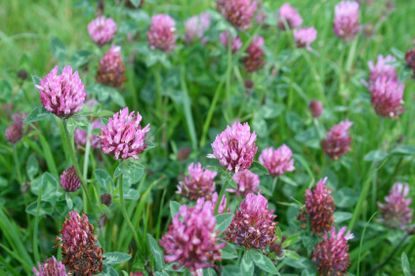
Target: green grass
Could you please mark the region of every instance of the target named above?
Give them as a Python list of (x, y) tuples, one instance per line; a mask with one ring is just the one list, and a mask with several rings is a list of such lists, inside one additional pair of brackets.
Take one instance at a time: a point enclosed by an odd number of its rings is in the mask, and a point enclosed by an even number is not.
[[(115, 42), (122, 46), (128, 80), (119, 94), (128, 106), (142, 114), (144, 123), (151, 123), (150, 148), (140, 159), (141, 172), (136, 174), (129, 188), (138, 192), (139, 198), (133, 201), (126, 199), (126, 210), (120, 211), (117, 185), (113, 175), (118, 163), (106, 156), (99, 160), (96, 151), (91, 150), (88, 163), (84, 163), (87, 155), (77, 155), (89, 185), (85, 192), (100, 207), (88, 206), (89, 216), (95, 227), (100, 243), (106, 252), (123, 251), (133, 254), (132, 260), (121, 268), (141, 270), (148, 260), (153, 266), (147, 234), (158, 238), (166, 232), (170, 217), (169, 200), (185, 203), (175, 192), (177, 183), (190, 161), (199, 161), (203, 164), (217, 167), (217, 163), (206, 158), (215, 135), (236, 119), (246, 120), (257, 133), (259, 150), (271, 145), (289, 144), (296, 156), (296, 171), (280, 182), (277, 200), (271, 200), (277, 212), (280, 230), (288, 237), (298, 235), (293, 224), (296, 202), (304, 202), (304, 190), (324, 176), (328, 176), (337, 204), (337, 210), (349, 214), (350, 218), (338, 225), (347, 226), (357, 237), (350, 243), (351, 261), (350, 272), (364, 275), (384, 261), (399, 243), (403, 233), (382, 228), (377, 217), (370, 219), (394, 182), (407, 182), (412, 186), (411, 196), (415, 196), (415, 129), (414, 80), (405, 81), (405, 113), (397, 120), (382, 119), (374, 113), (367, 90), (361, 82), (367, 78), (367, 62), (380, 54), (403, 53), (414, 45), (415, 4), (407, 0), (396, 0), (394, 11), (387, 15), (381, 10), (386, 1), (379, 0), (372, 6), (362, 8), (361, 21), (366, 26), (374, 26), (374, 35), (368, 36), (361, 32), (356, 41), (348, 44), (342, 42), (334, 36), (332, 28), (333, 9), (337, 1), (290, 0), (303, 16), (305, 26), (313, 26), (319, 31), (312, 53), (295, 49), (290, 34), (281, 32), (273, 26), (266, 29), (252, 28), (246, 33), (241, 34), (245, 47), (254, 34), (264, 35), (266, 42), (267, 64), (264, 69), (251, 75), (244, 72), (237, 57), (230, 55), (214, 40), (226, 25), (219, 17), (209, 31), (210, 42), (203, 47), (198, 43), (188, 46), (183, 43), (163, 62), (153, 65), (148, 64), (151, 59), (163, 60), (164, 56), (145, 51), (148, 16), (161, 12), (170, 13), (177, 21), (177, 32), (184, 37), (184, 19), (208, 8), (214, 10), (214, 1), (173, 0), (167, 1), (147, 1), (144, 13), (128, 11), (107, 1), (106, 13), (117, 21), (120, 28)], [(13, 111), (29, 112), (40, 105), (38, 92), (30, 78), (23, 82), (17, 78), (17, 71), (24, 69), (32, 76), (42, 77), (57, 64), (89, 65), (78, 68), (90, 94), (99, 99), (101, 91), (93, 90), (96, 65), (106, 49), (99, 49), (90, 40), (85, 27), (95, 15), (95, 1), (35, 0), (31, 1), (2, 1), (0, 12), (0, 104), (13, 103)], [(25, 182), (33, 183), (44, 171), (56, 176), (72, 163), (65, 157), (57, 120), (43, 119), (17, 146), (17, 161), (13, 155), (13, 148), (3, 139), (0, 148), (0, 247), (0, 269), (16, 275), (29, 272), (37, 259), (43, 260), (55, 254), (54, 242), (68, 209), (63, 194), (52, 208), (43, 200), (38, 208), (48, 210), (48, 215), (34, 216), (24, 212), (32, 202), (40, 203), (34, 191), (20, 192)], [(351, 131), (353, 139), (352, 151), (336, 163), (323, 155), (307, 105), (314, 98), (322, 100), (326, 111), (316, 126), (326, 130), (346, 117), (354, 123)], [(401, 256), (404, 251), (410, 261), (415, 259), (415, 239), (411, 235), (378, 273), (397, 275), (402, 273)], [(121, 213), (129, 216), (141, 239), (138, 246), (143, 251), (137, 254), (129, 223), (122, 218)], [(113, 194), (113, 207), (107, 208), (97, 203), (99, 194), (102, 190)], [(100, 101), (105, 118), (122, 106), (114, 101)], [(177, 151), (185, 147), (193, 148), (188, 161), (177, 160)], [(266, 9), (274, 13), (283, 1), (264, 1)], [(1, 111), (0, 130), (4, 131), (10, 121), (7, 112)], [(33, 176), (27, 174), (31, 155), (35, 158), (38, 169)], [(309, 258), (301, 246), (301, 240), (287, 248)], [(255, 85), (251, 96), (244, 88), (244, 79), (252, 79)], [(271, 181), (256, 163), (253, 169), (261, 174), (262, 186)], [(81, 195), (71, 196), (75, 208), (82, 209)], [(283, 266), (280, 273), (300, 273), (301, 269)], [(109, 178), (96, 177), (96, 168), (105, 170)], [(102, 213), (109, 217), (105, 227), (98, 226)], [(81, 50), (88, 51), (87, 60), (81, 60)], [(135, 33), (133, 42), (128, 42), (127, 33)], [(271, 72), (275, 69), (279, 71), (275, 76)]]

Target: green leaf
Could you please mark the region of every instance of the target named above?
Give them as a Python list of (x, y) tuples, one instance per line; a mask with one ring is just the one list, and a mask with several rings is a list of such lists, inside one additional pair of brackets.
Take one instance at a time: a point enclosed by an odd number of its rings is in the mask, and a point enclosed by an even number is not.
[(102, 272), (98, 275), (105, 276), (117, 276), (119, 275), (117, 271), (110, 265), (104, 263), (104, 267), (103, 272)]
[(374, 150), (376, 151), (372, 151), (365, 155), (364, 159), (365, 161), (369, 161), (373, 162), (376, 161), (378, 162), (384, 160), (388, 155), (385, 151), (379, 150)]
[(110, 185), (113, 185), (112, 179), (109, 173), (104, 169), (99, 168), (95, 170), (94, 175), (95, 179), (98, 183), (100, 186), (101, 190), (107, 191)]
[(411, 274), (410, 265), (408, 259), (408, 258), (405, 252), (403, 252), (401, 256), (401, 261), (402, 269), (404, 276), (410, 276)]
[(238, 257), (237, 252), (233, 245), (231, 244), (227, 244), (221, 251), (221, 258), (225, 260), (228, 259), (234, 259)]
[(107, 252), (103, 254), (104, 258), (104, 263), (109, 265), (113, 265), (122, 263), (126, 262), (131, 259), (131, 256), (129, 254), (121, 252)]
[(59, 198), (63, 193), (60, 187), (59, 182), (56, 177), (51, 174), (47, 172), (45, 173), (39, 177), (33, 180), (31, 184), (31, 191), (36, 195), (42, 194), (42, 201), (44, 201), (49, 202), (54, 204)]
[(152, 235), (148, 234), (147, 233), (147, 237), (150, 249), (152, 254), (155, 261), (156, 269), (159, 270), (160, 270), (165, 266), (163, 258), (163, 252), (158, 243), (153, 237)]
[(348, 212), (342, 212), (338, 211), (334, 213), (334, 220), (336, 224), (342, 223), (342, 222), (350, 220), (352, 218), (352, 214)]
[(216, 276), (217, 274), (214, 269), (210, 268), (206, 268), (208, 269), (203, 269), (203, 276)]
[(68, 209), (71, 210), (73, 209), (73, 202), (68, 193), (66, 193), (65, 198)]
[(233, 214), (231, 213), (223, 213), (225, 214), (220, 214), (216, 216), (217, 226), (216, 224), (216, 229), (220, 232), (222, 232), (226, 230), (231, 223), (233, 218)]
[(47, 112), (43, 107), (39, 106), (37, 107), (35, 107), (29, 114), (24, 121), (26, 123), (24, 124), (29, 124), (43, 120), (47, 119), (51, 117), (51, 113)]
[(5, 179), (5, 178), (0, 176), (0, 187), (7, 187), (8, 183), (7, 179)]
[(255, 265), (259, 267), (262, 270), (270, 274), (272, 274), (274, 275), (278, 273), (278, 271), (275, 266), (273, 262), (266, 256), (259, 252), (259, 251), (251, 249), (251, 250), (248, 251), (249, 254), (251, 259), (254, 261)]
[(170, 201), (169, 205), (170, 209), (170, 213), (172, 218), (177, 214), (181, 205), (181, 204), (175, 201)]
[(39, 213), (37, 213), (38, 209), (37, 208), (37, 200), (35, 200), (26, 207), (25, 212), (28, 214), (35, 216), (37, 215), (41, 217), (41, 216), (48, 215), (52, 215), (54, 208), (51, 203), (47, 202), (41, 202), (40, 206), (39, 207)]
[(250, 256), (251, 255), (247, 253), (250, 251), (246, 251), (243, 256), (241, 261), (240, 268), (241, 275), (247, 275), (245, 276), (253, 275), (254, 273), (254, 264)]
[(140, 0), (130, 0), (130, 1), (133, 6), (137, 8), (139, 6), (140, 2)]
[(123, 177), (123, 183), (128, 186), (129, 186), (135, 183), (139, 182), (144, 175), (144, 168), (142, 164), (139, 161), (135, 160), (126, 160), (128, 161), (121, 162), (119, 166), (116, 169), (114, 173), (114, 177), (119, 177), (121, 174)]
[(241, 268), (239, 266), (235, 265), (227, 265), (222, 267), (222, 276), (239, 276), (244, 274), (241, 274)]
[(30, 180), (34, 180), (33, 179), (37, 174), (39, 170), (39, 165), (35, 155), (33, 154), (31, 154), (28, 159), (26, 165), (26, 171), (28, 176)]
[(411, 155), (415, 155), (415, 146), (407, 145), (401, 145), (392, 150), (391, 154)]

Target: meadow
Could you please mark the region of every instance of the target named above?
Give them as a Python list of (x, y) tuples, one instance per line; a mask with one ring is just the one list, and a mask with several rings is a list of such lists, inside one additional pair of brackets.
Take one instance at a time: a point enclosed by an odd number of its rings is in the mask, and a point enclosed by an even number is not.
[(362, 0), (358, 2), (330, 0), (169, 0), (94, 1), (90, 0), (18, 0), (0, 2), (0, 129), (2, 133), (0, 151), (0, 275), (335, 275), (413, 275), (415, 271), (415, 226), (413, 218), (415, 187), (415, 95), (415, 2), (408, 0)]

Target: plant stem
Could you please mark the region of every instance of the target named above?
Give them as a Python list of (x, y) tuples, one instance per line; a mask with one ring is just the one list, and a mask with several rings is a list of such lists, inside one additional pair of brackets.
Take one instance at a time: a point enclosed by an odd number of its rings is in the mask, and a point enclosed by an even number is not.
[(133, 237), (137, 247), (140, 245), (136, 231), (127, 213), (125, 206), (123, 190), (123, 176), (124, 175), (120, 174), (119, 181), (119, 189), (120, 205), (123, 216), (127, 223), (129, 227), (132, 232)]
[(74, 149), (73, 140), (70, 135), (68, 129), (67, 124), (67, 120), (63, 118), (63, 123), (64, 133), (62, 139), (63, 137), (63, 142), (65, 145), (72, 163), (79, 178), (80, 179), (83, 192), (82, 194), (83, 196), (83, 203), (85, 210), (86, 213), (88, 209), (88, 204), (89, 202), (92, 206), (92, 202), (88, 192), (86, 179), (84, 178), (79, 166), (75, 151)]
[(15, 167), (17, 179), (20, 185), (22, 185), (22, 176), (20, 170), (20, 163), (17, 154), (17, 148), (15, 143), (13, 146), (13, 156), (15, 164)]
[(41, 206), (42, 189), (41, 189), (39, 195), (38, 193), (37, 205), (36, 214), (34, 223), (33, 236), (33, 251), (34, 255), (35, 263), (37, 263), (40, 261), (40, 257), (38, 245), (38, 230), (39, 220), (40, 204)]
[(192, 144), (193, 149), (196, 150), (197, 148), (197, 143), (196, 132), (192, 113), (191, 108), (191, 100), (190, 100), (186, 84), (185, 75), (185, 65), (181, 66), (181, 79), (180, 77), (181, 85), (181, 91), (182, 89), (184, 99), (183, 100), (183, 104), (186, 121), (189, 132), (190, 137)]
[(217, 103), (221, 94), (221, 90), (224, 83), (224, 81), (222, 80), (217, 87), (216, 91), (215, 92), (214, 97), (211, 104), (205, 121), (203, 127), (202, 135), (200, 143), (201, 148), (202, 147), (205, 145), (206, 141), (207, 135), (214, 112), (216, 108)]
[(270, 198), (275, 199), (277, 195), (277, 188), (278, 178), (279, 177), (275, 176), (272, 183), (272, 197)]

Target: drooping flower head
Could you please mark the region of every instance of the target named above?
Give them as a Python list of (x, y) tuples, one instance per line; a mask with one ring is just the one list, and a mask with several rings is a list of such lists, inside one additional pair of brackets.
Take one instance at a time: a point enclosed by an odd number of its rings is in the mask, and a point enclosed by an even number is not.
[(334, 22), (333, 26), (335, 34), (340, 38), (344, 40), (350, 40), (355, 37), (359, 30), (359, 4), (354, 1), (342, 1), (336, 5), (335, 9)]
[(17, 143), (22, 137), (24, 132), (24, 120), (27, 116), (27, 114), (25, 113), (14, 113), (12, 117), (13, 123), (8, 127), (7, 128), (5, 132), (5, 137), (7, 141), (13, 144)]
[(391, 189), (389, 193), (385, 198), (385, 202), (378, 204), (380, 211), (383, 223), (388, 226), (394, 228), (399, 228), (403, 229), (412, 222), (412, 210), (410, 206), (412, 202), (411, 198), (409, 196), (409, 184), (395, 183)]
[(153, 16), (151, 20), (151, 24), (147, 34), (148, 41), (150, 48), (157, 49), (166, 52), (170, 52), (174, 49), (176, 45), (175, 22), (173, 18), (166, 14), (159, 14)]
[(54, 113), (57, 117), (66, 118), (81, 110), (82, 107), (86, 98), (86, 93), (84, 85), (79, 77), (78, 72), (73, 72), (72, 66), (65, 66), (63, 69), (61, 74), (58, 74), (58, 67), (56, 66), (40, 81), (39, 85), (36, 85), (40, 93), (40, 96), (43, 107), (48, 111)]
[(284, 144), (276, 149), (270, 147), (263, 150), (259, 158), (259, 162), (265, 167), (272, 176), (280, 176), (287, 172), (291, 172), (295, 169), (294, 165), (293, 156), (291, 149)]
[(242, 42), (239, 36), (232, 37), (232, 35), (230, 32), (226, 31), (225, 31), (220, 34), (220, 41), (225, 48), (227, 48), (229, 47), (229, 43), (232, 43), (231, 46), (232, 53), (235, 53), (239, 51), (242, 47)]
[(142, 119), (140, 113), (131, 112), (130, 114), (127, 106), (113, 115), (108, 121), (107, 125), (102, 128), (101, 137), (101, 143), (103, 152), (107, 154), (112, 154), (117, 159), (126, 159), (131, 158), (138, 159), (138, 155), (143, 152), (146, 148), (145, 138), (150, 130), (150, 125), (146, 125), (143, 129), (140, 124)]
[(326, 138), (322, 142), (322, 146), (325, 153), (331, 158), (335, 160), (339, 159), (343, 155), (350, 151), (352, 139), (349, 134), (349, 130), (352, 125), (352, 122), (345, 120), (336, 125), (331, 128), (327, 134)]
[(68, 192), (74, 192), (78, 190), (80, 188), (81, 182), (78, 175), (77, 174), (74, 166), (71, 166), (63, 172), (60, 176), (60, 184), (63, 189)]
[(250, 193), (257, 193), (259, 188), (260, 180), (258, 175), (254, 173), (249, 170), (241, 170), (234, 174), (233, 179), (237, 185), (236, 189), (228, 189), (227, 191), (231, 193), (235, 193), (236, 195), (240, 195), (245, 196)]
[(200, 14), (199, 15), (193, 16), (186, 21), (185, 26), (185, 39), (187, 43), (194, 42), (197, 38), (198, 39), (202, 40), (206, 31), (209, 29), (210, 23), (210, 14), (206, 12)]
[(330, 189), (326, 187), (327, 178), (323, 178), (318, 182), (316, 186), (313, 190), (307, 188), (305, 195), (305, 201), (306, 211), (309, 217), (311, 225), (311, 230), (316, 234), (322, 234), (326, 231), (328, 231), (332, 228), (334, 221), (334, 214), (335, 206), (333, 198)]
[(369, 85), (369, 90), (376, 80), (380, 78), (384, 78), (390, 80), (397, 81), (398, 79), (397, 73), (394, 65), (392, 64), (396, 61), (394, 57), (389, 55), (385, 56), (379, 55), (377, 58), (376, 64), (374, 61), (369, 61), (368, 64), (370, 70)]
[(259, 70), (264, 66), (265, 62), (265, 55), (263, 47), (264, 45), (264, 41), (263, 37), (259, 36), (255, 36), (250, 44), (246, 50), (245, 56), (243, 60), (246, 71), (251, 73)]
[(113, 19), (104, 17), (105, 16), (100, 16), (93, 20), (88, 24), (88, 31), (91, 38), (97, 45), (101, 46), (111, 41), (114, 37), (117, 31), (117, 26)]
[[(85, 146), (87, 142), (87, 131), (83, 130), (84, 129), (77, 128), (74, 133), (74, 137), (75, 143), (76, 144), (78, 148)], [(90, 139), (90, 143), (93, 148), (97, 149), (101, 147), (101, 140), (100, 136), (93, 134), (91, 134)], [(93, 121), (91, 125), (92, 131), (96, 130), (100, 130), (104, 126), (101, 120), (97, 119)]]
[(61, 237), (59, 237), (60, 245), (62, 249), (63, 262), (71, 273), (83, 275), (89, 275), (96, 274), (102, 271), (103, 267), (103, 250), (97, 245), (93, 227), (89, 222), (88, 218), (84, 213), (81, 217), (76, 211), (70, 211), (68, 217), (63, 224), (61, 232)]
[(125, 66), (121, 54), (121, 48), (117, 46), (112, 46), (105, 54), (100, 61), (96, 77), (97, 82), (106, 85), (114, 87), (121, 87), (126, 80), (125, 73)]
[(312, 256), (312, 259), (315, 263), (317, 267), (319, 273), (324, 276), (339, 275), (345, 275), (349, 265), (349, 259), (348, 246), (347, 241), (353, 238), (353, 235), (349, 232), (346, 233), (346, 228), (344, 227), (340, 229), (337, 233), (334, 227), (330, 231), (326, 232), (324, 236), (322, 241), (315, 246)]
[(302, 28), (295, 30), (294, 31), (294, 37), (296, 44), (298, 48), (304, 48), (311, 49), (311, 44), (316, 40), (317, 36), (317, 32), (315, 28), (314, 27), (310, 27), (308, 28)]
[(179, 182), (178, 193), (183, 195), (191, 200), (196, 200), (199, 198), (204, 198), (210, 201), (212, 195), (215, 191), (215, 185), (214, 178), (216, 177), (217, 173), (208, 169), (204, 169), (200, 163), (191, 163), (188, 167), (188, 174), (183, 180)]
[(240, 170), (247, 169), (250, 167), (257, 151), (257, 147), (255, 143), (256, 139), (256, 134), (250, 130), (248, 123), (241, 124), (240, 122), (235, 122), (218, 135), (216, 137), (212, 145), (213, 154), (208, 156), (217, 159), (221, 165), (225, 167), (227, 170), (236, 172)]
[(251, 24), (253, 18), (257, 8), (257, 0), (217, 0), (217, 8), (220, 13), (235, 27), (242, 30), (248, 29)]
[(311, 113), (314, 118), (318, 118), (322, 115), (323, 111), (324, 110), (323, 105), (320, 101), (316, 100), (311, 100), (309, 104), (309, 108)]
[(239, 208), (236, 212), (234, 217), (229, 227), (225, 232), (226, 239), (229, 241), (248, 248), (264, 249), (273, 243), (276, 239), (275, 232), (276, 222), (274, 221), (276, 217), (271, 210), (268, 209), (268, 200), (260, 194), (256, 195), (250, 192), (241, 203)]
[(296, 9), (289, 4), (285, 2), (280, 8), (278, 14), (278, 25), (279, 29), (284, 30), (287, 28), (292, 29), (298, 28), (303, 23), (303, 19), (302, 18)]
[(213, 212), (213, 207), (210, 201), (205, 202), (203, 199), (199, 199), (195, 207), (190, 207), (182, 205), (172, 221), (167, 232), (160, 241), (160, 245), (163, 247), (165, 254), (164, 260), (169, 263), (175, 262), (179, 267), (183, 266), (187, 268), (194, 274), (197, 270), (213, 266), (215, 261), (221, 260), (221, 255), (220, 251), (226, 244), (218, 244), (217, 239), (217, 234), (215, 230), (216, 222)]
[(383, 117), (392, 118), (398, 117), (400, 115), (404, 112), (403, 102), (404, 91), (405, 85), (398, 80), (395, 80), (384, 77), (380, 77), (373, 82), (370, 87), (371, 97), (371, 101), (374, 108), (377, 114)]
[(67, 276), (66, 270), (64, 265), (53, 256), (47, 260), (43, 263), (38, 265), (37, 267), (33, 267), (33, 274), (36, 276)]

